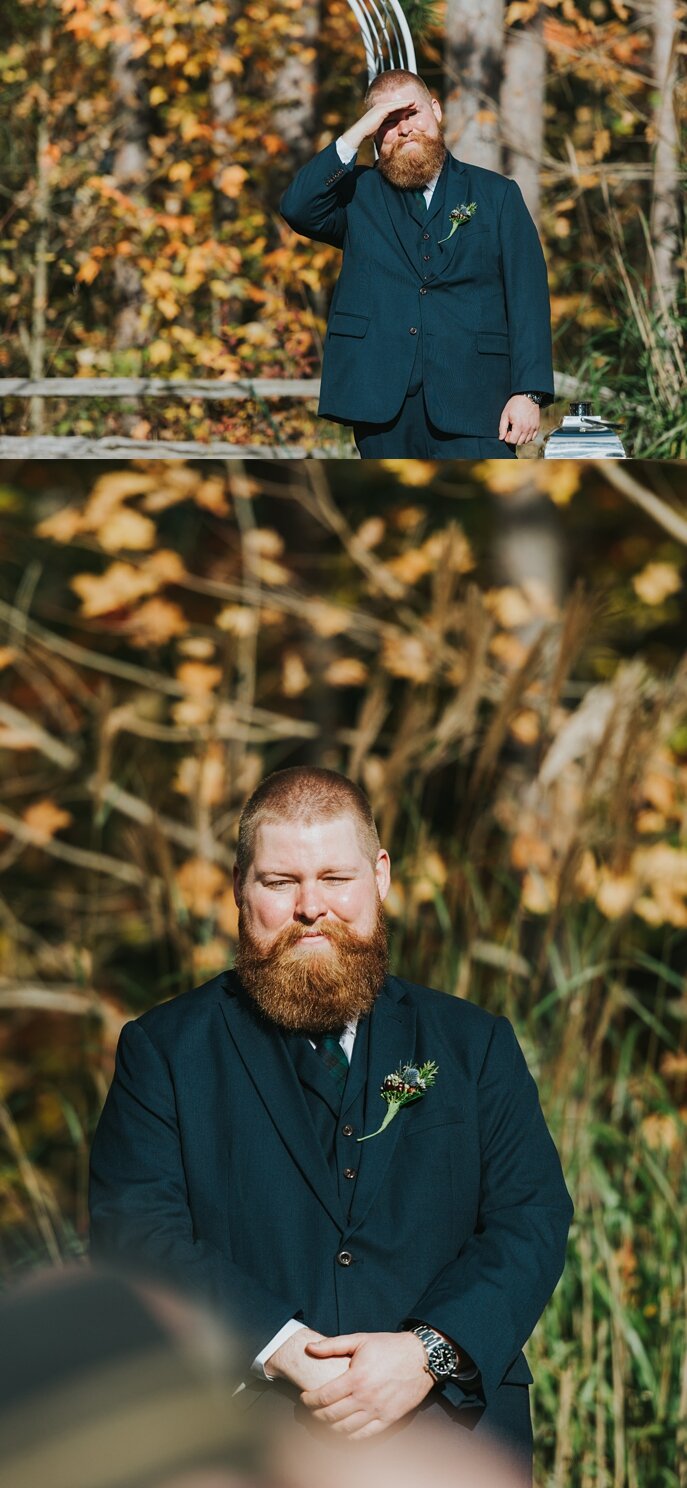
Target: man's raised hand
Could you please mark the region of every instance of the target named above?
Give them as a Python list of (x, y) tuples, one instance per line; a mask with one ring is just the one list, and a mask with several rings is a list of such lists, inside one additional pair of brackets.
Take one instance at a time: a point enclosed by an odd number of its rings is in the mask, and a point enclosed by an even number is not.
[(375, 136), (378, 130), (389, 115), (402, 112), (408, 109), (417, 110), (417, 100), (412, 97), (387, 97), (371, 108), (353, 125), (343, 135), (341, 139), (352, 148), (357, 150), (364, 139)]
[(345, 1374), (320, 1387), (303, 1391), (299, 1397), (315, 1418), (329, 1425), (332, 1430), (356, 1438), (363, 1438), (380, 1433), (418, 1406), (433, 1386), (434, 1378), (425, 1368), (426, 1356), (424, 1347), (417, 1335), (409, 1331), (390, 1333), (358, 1333), (314, 1340), (306, 1345), (307, 1352), (320, 1357), (349, 1356), (350, 1366)]

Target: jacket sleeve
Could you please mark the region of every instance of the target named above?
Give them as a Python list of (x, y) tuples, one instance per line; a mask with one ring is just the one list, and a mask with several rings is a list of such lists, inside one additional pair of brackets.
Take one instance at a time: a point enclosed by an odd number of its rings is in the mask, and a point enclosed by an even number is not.
[(543, 407), (554, 401), (554, 389), (549, 294), (546, 264), (538, 233), (516, 180), (509, 179), (500, 216), (499, 230), (511, 354), (512, 394), (533, 391), (545, 393)]
[(91, 1255), (167, 1281), (170, 1285), (194, 1293), (219, 1311), (246, 1344), (247, 1365), (270, 1338), (295, 1314), (293, 1300), (275, 1295), (214, 1245), (195, 1236), (188, 1200), (172, 1082), (167, 1063), (137, 1020), (124, 1026), (119, 1039), (113, 1079), (91, 1148), (89, 1192)]
[(369, 167), (357, 166), (354, 161), (344, 165), (338, 154), (334, 140), (301, 168), (280, 199), (279, 208), (281, 214), (292, 228), (301, 235), (342, 248), (346, 229), (346, 209), (354, 194), (356, 181), (360, 173)]
[(442, 1390), (454, 1404), (463, 1404), (476, 1388), (487, 1405), (533, 1330), (563, 1270), (568, 1230), (574, 1210), (554, 1144), (542, 1113), (535, 1084), (509, 1021), (501, 1016), (495, 1022), (478, 1083), (481, 1170), (480, 1201), (475, 1231), (455, 1259), (447, 1264), (418, 1300), (411, 1313), (457, 1341), (480, 1371), (480, 1385), (446, 1383)]

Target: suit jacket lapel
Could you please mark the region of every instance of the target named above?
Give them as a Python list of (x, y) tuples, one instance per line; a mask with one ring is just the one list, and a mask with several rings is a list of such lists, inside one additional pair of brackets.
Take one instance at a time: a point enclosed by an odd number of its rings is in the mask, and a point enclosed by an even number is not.
[[(346, 1227), (346, 1215), (315, 1128), (295, 1069), (281, 1034), (273, 1029), (254, 1012), (234, 973), (228, 971), (221, 1005), (228, 1031), (268, 1113), (296, 1164), (329, 1215), (340, 1230)], [(332, 1083), (328, 1071), (322, 1065), (322, 1074)], [(316, 1080), (318, 1072), (311, 1067), (312, 1077)], [(317, 1089), (326, 1096), (327, 1086)], [(318, 1056), (310, 1049), (316, 1061)]]
[[(379, 1093), (384, 1078), (401, 1064), (416, 1059), (416, 1008), (404, 998), (402, 989), (393, 977), (387, 977), (370, 1013), (366, 1095), (363, 1133), (373, 1133), (380, 1126), (387, 1108)], [(350, 1212), (348, 1235), (363, 1221), (380, 1188), (395, 1151), (403, 1120), (402, 1109), (382, 1134), (358, 1145), (358, 1174)], [(355, 1088), (349, 1097), (352, 1102), (357, 1092)], [(348, 1103), (349, 1093), (347, 1088), (346, 1097)]]
[(441, 212), (440, 230), (437, 235), (438, 239), (449, 239), (441, 243), (440, 250), (441, 260), (435, 272), (429, 275), (430, 279), (440, 277), (451, 268), (453, 258), (462, 244), (461, 233), (470, 231), (469, 224), (459, 227), (451, 234), (452, 223), (449, 219), (450, 210), (470, 197), (470, 181), (468, 168), (449, 154), (447, 170), (444, 177), (444, 190), (439, 200), (438, 193), (441, 182), (438, 182), (430, 204), (427, 220), (431, 219), (435, 212)]

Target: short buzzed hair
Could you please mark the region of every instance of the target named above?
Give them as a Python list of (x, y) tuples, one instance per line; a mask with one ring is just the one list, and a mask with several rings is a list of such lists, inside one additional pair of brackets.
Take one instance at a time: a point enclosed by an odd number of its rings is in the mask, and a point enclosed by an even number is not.
[(371, 108), (375, 102), (380, 101), (382, 93), (407, 84), (413, 84), (425, 95), (428, 101), (434, 96), (421, 78), (414, 72), (400, 68), (393, 68), (380, 73), (369, 83), (364, 99), (364, 107)]
[(353, 815), (361, 847), (374, 866), (380, 847), (379, 837), (368, 798), (359, 786), (339, 772), (315, 766), (294, 766), (273, 772), (264, 779), (244, 805), (239, 822), (236, 862), (240, 882), (244, 882), (252, 861), (257, 828), (264, 821), (296, 820), (308, 825), (315, 821), (330, 820), (345, 814)]

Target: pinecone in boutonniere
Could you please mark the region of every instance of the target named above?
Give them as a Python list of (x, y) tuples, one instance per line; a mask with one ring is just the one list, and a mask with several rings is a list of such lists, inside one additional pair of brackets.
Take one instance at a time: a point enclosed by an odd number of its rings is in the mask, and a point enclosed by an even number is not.
[(409, 1064), (399, 1066), (397, 1071), (385, 1077), (380, 1093), (388, 1108), (382, 1124), (377, 1131), (357, 1139), (359, 1142), (379, 1134), (386, 1128), (402, 1106), (418, 1100), (424, 1095), (426, 1089), (434, 1084), (438, 1067), (433, 1061), (429, 1061), (418, 1068)]
[(439, 240), (439, 242), (448, 241), (458, 227), (471, 219), (477, 209), (477, 203), (472, 202), (468, 203), (462, 203), (450, 211), (449, 217), (452, 222), (451, 230), (447, 238)]

